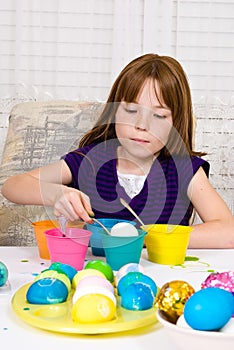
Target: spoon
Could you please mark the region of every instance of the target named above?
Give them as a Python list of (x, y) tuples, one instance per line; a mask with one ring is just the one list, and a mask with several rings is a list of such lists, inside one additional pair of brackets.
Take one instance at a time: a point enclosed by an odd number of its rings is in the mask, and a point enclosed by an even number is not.
[(93, 217), (92, 216), (92, 220), (97, 223), (105, 230), (108, 235), (111, 235), (111, 232), (97, 219)]
[(140, 223), (143, 227), (147, 227), (146, 226), (140, 218), (135, 212), (124, 199), (120, 198), (120, 201), (123, 206), (129, 210)]
[[(63, 234), (63, 237), (66, 237), (66, 227), (67, 221), (68, 221), (66, 217), (63, 216), (59, 216), (58, 219), (60, 225), (60, 229)], [(98, 220), (92, 216), (93, 221), (97, 222), (107, 233), (109, 235), (111, 235), (110, 231)]]
[(66, 237), (66, 227), (68, 219), (64, 216), (60, 216), (59, 215), (58, 220), (60, 227), (60, 229), (63, 235), (63, 237)]

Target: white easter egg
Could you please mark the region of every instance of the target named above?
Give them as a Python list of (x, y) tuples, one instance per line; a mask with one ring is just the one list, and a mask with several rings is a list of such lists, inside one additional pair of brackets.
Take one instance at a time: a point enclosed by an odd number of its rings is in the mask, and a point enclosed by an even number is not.
[(233, 335), (234, 331), (234, 318), (232, 317), (225, 326), (220, 329), (220, 332), (225, 333), (232, 333)]
[(112, 236), (126, 237), (133, 236), (138, 236), (138, 231), (135, 226), (129, 223), (125, 222), (120, 222), (116, 224), (111, 228), (111, 232), (110, 230)]
[(178, 319), (176, 323), (177, 326), (183, 328), (188, 328), (192, 329), (187, 323), (185, 320), (183, 313)]
[(115, 285), (117, 286), (120, 279), (126, 275), (127, 273), (132, 272), (140, 272), (144, 274), (145, 274), (145, 270), (143, 266), (138, 263), (128, 263), (120, 268), (117, 272), (115, 276)]
[(76, 290), (83, 288), (92, 287), (96, 286), (97, 287), (101, 287), (105, 288), (109, 290), (114, 294), (114, 287), (110, 281), (100, 276), (88, 276), (90, 277), (83, 278), (79, 283), (76, 288)]
[(103, 295), (107, 297), (112, 300), (115, 305), (116, 305), (116, 298), (114, 294), (108, 289), (104, 287), (92, 286), (86, 286), (88, 287), (79, 288), (76, 289), (73, 295), (72, 302), (74, 305), (77, 301), (77, 300), (86, 295), (95, 294)]

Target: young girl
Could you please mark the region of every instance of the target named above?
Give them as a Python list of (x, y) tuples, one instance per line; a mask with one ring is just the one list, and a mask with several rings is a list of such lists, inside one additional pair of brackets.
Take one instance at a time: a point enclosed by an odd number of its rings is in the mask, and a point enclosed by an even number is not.
[(69, 153), (56, 163), (8, 178), (2, 188), (2, 194), (14, 203), (53, 206), (56, 217), (62, 215), (71, 221), (79, 219), (91, 224), (90, 214), (94, 214), (96, 218), (107, 217), (134, 220), (132, 214), (120, 204), (120, 198), (125, 199), (145, 224), (164, 223), (190, 225), (194, 209), (204, 222), (193, 226), (189, 247), (198, 248), (234, 248), (234, 217), (224, 202), (212, 187), (208, 179), (209, 164), (200, 157), (205, 154), (193, 151), (193, 129), (194, 125), (191, 96), (187, 78), (180, 64), (174, 58), (152, 54), (146, 54), (130, 62), (122, 71), (113, 85), (101, 116), (93, 128), (83, 137), (77, 150)]

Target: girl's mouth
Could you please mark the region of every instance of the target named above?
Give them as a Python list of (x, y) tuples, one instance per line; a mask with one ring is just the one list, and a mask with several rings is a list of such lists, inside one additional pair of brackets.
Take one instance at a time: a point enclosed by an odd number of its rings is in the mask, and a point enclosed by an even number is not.
[(149, 141), (147, 140), (135, 138), (134, 138), (132, 139), (131, 140), (138, 143), (149, 143)]

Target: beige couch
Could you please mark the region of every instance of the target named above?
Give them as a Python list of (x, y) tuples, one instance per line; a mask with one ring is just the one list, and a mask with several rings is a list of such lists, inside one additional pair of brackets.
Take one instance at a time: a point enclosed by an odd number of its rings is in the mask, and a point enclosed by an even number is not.
[[(68, 151), (76, 146), (80, 138), (93, 124), (99, 115), (104, 104), (96, 102), (62, 101), (48, 101), (46, 102), (30, 102), (20, 103), (13, 107), (10, 114), (8, 132), (3, 153), (0, 171), (0, 186), (7, 177), (57, 160)], [(221, 195), (234, 213), (234, 110), (233, 106), (215, 105), (209, 105), (203, 103), (194, 105), (197, 119), (196, 142), (196, 149), (205, 151), (209, 154), (205, 157), (211, 163), (211, 171), (210, 178), (213, 185)], [(13, 245), (17, 246), (32, 245), (36, 243), (32, 226), (22, 216), (29, 218), (33, 222), (50, 218), (54, 218), (50, 209), (36, 206), (15, 205), (0, 197), (0, 245)], [(19, 214), (12, 210), (9, 208), (15, 208)]]
[[(90, 129), (99, 115), (102, 107), (102, 103), (94, 102), (60, 101), (53, 101), (49, 102), (25, 102), (14, 106), (10, 114), (8, 132), (3, 153), (0, 171), (0, 186), (7, 177), (14, 174), (23, 172), (36, 167), (44, 165), (57, 160), (64, 154), (78, 145), (78, 141), (85, 132)], [(9, 202), (1, 196), (0, 201), (0, 245), (27, 246), (35, 245), (35, 238), (33, 228), (24, 217), (34, 222), (50, 218), (54, 219), (53, 213), (49, 208), (45, 208), (38, 206), (33, 206), (15, 205)]]

